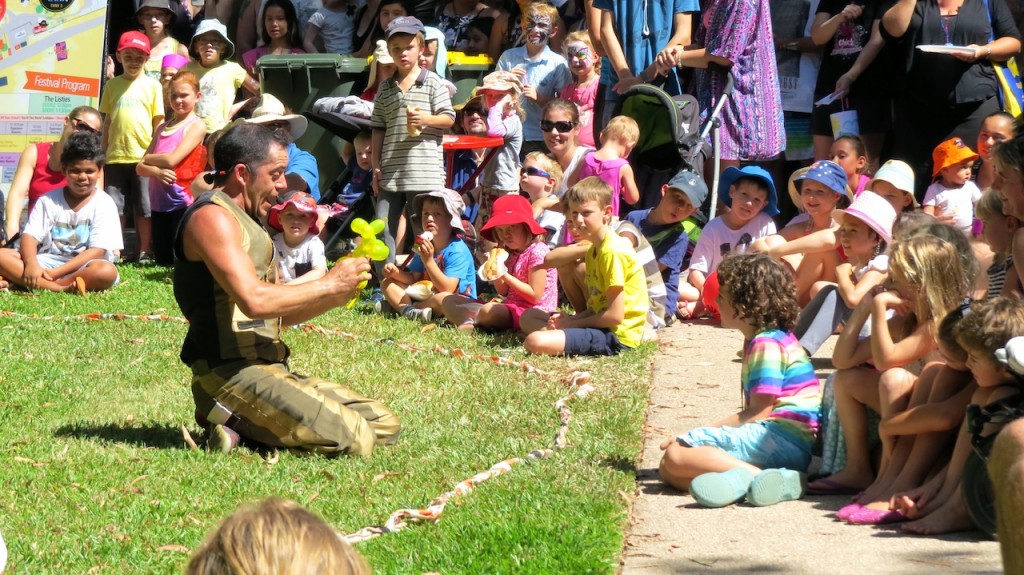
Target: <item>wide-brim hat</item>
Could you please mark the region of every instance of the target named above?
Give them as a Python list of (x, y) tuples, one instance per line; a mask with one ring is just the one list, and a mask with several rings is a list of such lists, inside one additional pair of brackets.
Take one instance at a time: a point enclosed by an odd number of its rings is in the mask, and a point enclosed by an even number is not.
[(768, 189), (768, 198), (762, 212), (772, 217), (779, 214), (776, 188), (770, 174), (764, 169), (755, 165), (749, 165), (742, 168), (729, 167), (722, 173), (719, 188), (719, 196), (723, 204), (730, 208), (732, 200), (729, 194), (730, 187), (741, 177), (755, 178), (761, 180)]
[(310, 224), (309, 233), (316, 234), (320, 231), (317, 224), (317, 206), (316, 201), (309, 193), (298, 191), (289, 191), (282, 195), (278, 199), (278, 203), (271, 207), (268, 216), (268, 226), (277, 231), (284, 232), (280, 222), (280, 214), (287, 206), (292, 206), (300, 212), (306, 214), (312, 215), (313, 217)]
[(173, 26), (177, 19), (177, 15), (170, 7), (169, 0), (142, 0), (135, 14), (137, 18), (142, 9), (147, 8), (147, 7), (161, 9), (169, 13), (170, 18), (168, 26)]
[(417, 235), (423, 232), (421, 217), (422, 205), (425, 199), (429, 197), (442, 200), (451, 217), (450, 222), (454, 233), (464, 234), (465, 230), (462, 223), (462, 214), (464, 207), (464, 203), (460, 194), (454, 190), (448, 189), (442, 189), (440, 190), (416, 195), (412, 200), (410, 217), (414, 230)]
[(854, 199), (850, 206), (845, 209), (837, 209), (833, 211), (832, 219), (840, 223), (843, 217), (850, 216), (858, 218), (874, 231), (888, 244), (892, 239), (892, 228), (895, 222), (897, 215), (891, 204), (878, 194), (870, 191), (864, 191)]
[(900, 160), (889, 160), (882, 165), (865, 187), (866, 190), (873, 190), (873, 183), (877, 181), (885, 181), (891, 184), (899, 190), (910, 195), (913, 200), (913, 205), (917, 206), (919, 203), (914, 195), (915, 185), (915, 177), (913, 169), (907, 163)]
[(369, 68), (370, 68), (367, 86), (372, 87), (376, 84), (377, 68), (378, 64), (394, 64), (394, 60), (387, 48), (387, 44), (385, 40), (377, 40), (373, 53)]
[(517, 193), (501, 195), (494, 202), (490, 218), (480, 230), (480, 234), (489, 241), (496, 242), (494, 235), (494, 227), (521, 224), (525, 224), (533, 236), (546, 234), (546, 230), (538, 224), (533, 216), (532, 206), (528, 200)]
[(308, 120), (303, 116), (295, 114), (288, 114), (284, 104), (272, 94), (264, 93), (261, 97), (260, 104), (254, 109), (250, 118), (245, 120), (247, 123), (264, 124), (268, 124), (280, 121), (287, 121), (290, 125), (290, 131), (293, 139), (297, 139), (303, 135), (308, 127)]
[(801, 182), (805, 180), (811, 180), (820, 183), (837, 194), (850, 198), (852, 194), (849, 188), (847, 175), (841, 166), (829, 160), (821, 160), (814, 163), (810, 166), (803, 173), (792, 180), (794, 182)]
[(215, 19), (204, 19), (199, 24), (190, 41), (189, 48), (189, 54), (194, 58), (199, 59), (198, 54), (195, 48), (196, 39), (206, 33), (213, 32), (218, 34), (227, 46), (227, 50), (222, 56), (222, 60), (227, 60), (234, 54), (235, 46), (233, 42), (228, 38), (226, 26)]
[(473, 89), (473, 96), (489, 91), (505, 93), (511, 91), (518, 95), (523, 94), (523, 87), (522, 82), (519, 77), (510, 71), (502, 70), (492, 72), (484, 77), (480, 86)]
[(948, 167), (953, 166), (965, 161), (975, 162), (980, 156), (964, 143), (962, 139), (958, 137), (954, 137), (939, 144), (933, 151), (933, 178), (938, 177), (940, 171)]

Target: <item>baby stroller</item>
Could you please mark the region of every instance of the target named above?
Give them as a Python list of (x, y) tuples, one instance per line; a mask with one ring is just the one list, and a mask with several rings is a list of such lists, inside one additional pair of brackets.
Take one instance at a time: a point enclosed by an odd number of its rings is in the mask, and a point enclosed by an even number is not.
[[(659, 87), (649, 84), (638, 84), (631, 87), (623, 94), (614, 115), (624, 115), (635, 120), (640, 127), (640, 139), (628, 159), (635, 168), (634, 175), (640, 194), (640, 203), (636, 209), (645, 209), (655, 207), (660, 199), (660, 190), (678, 170), (688, 167), (707, 180), (704, 171), (705, 160), (714, 153), (714, 172), (709, 197), (698, 210), (699, 219), (706, 221), (714, 216), (720, 169), (720, 160), (717, 142), (718, 115), (733, 87), (733, 76), (729, 74), (724, 92), (701, 129), (701, 114), (696, 98), (688, 94), (672, 96)], [(707, 143), (707, 135), (713, 132), (714, 147)]]
[[(347, 253), (354, 247), (350, 241), (358, 236), (351, 229), (351, 224), (354, 219), (360, 217), (368, 221), (375, 219), (375, 208), (371, 189), (363, 193), (344, 211), (336, 214), (327, 220), (325, 227), (330, 234), (329, 238), (325, 243), (325, 249), (329, 258), (336, 259)], [(327, 131), (345, 141), (352, 142), (360, 132), (369, 128), (369, 120), (345, 114), (309, 111), (303, 114), (306, 118), (322, 127)], [(336, 202), (342, 191), (352, 178), (351, 171), (345, 167), (338, 176), (323, 192), (319, 204), (330, 205)]]

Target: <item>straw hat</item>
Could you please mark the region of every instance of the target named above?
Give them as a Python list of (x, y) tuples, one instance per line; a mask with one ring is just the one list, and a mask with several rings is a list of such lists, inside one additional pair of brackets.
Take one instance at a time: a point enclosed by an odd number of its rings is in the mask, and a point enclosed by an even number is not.
[(260, 104), (253, 111), (251, 118), (244, 121), (248, 123), (263, 124), (270, 124), (279, 121), (287, 121), (290, 125), (290, 131), (292, 138), (297, 139), (303, 135), (307, 129), (308, 123), (305, 117), (295, 114), (287, 114), (285, 106), (281, 101), (271, 94), (266, 93), (261, 96)]

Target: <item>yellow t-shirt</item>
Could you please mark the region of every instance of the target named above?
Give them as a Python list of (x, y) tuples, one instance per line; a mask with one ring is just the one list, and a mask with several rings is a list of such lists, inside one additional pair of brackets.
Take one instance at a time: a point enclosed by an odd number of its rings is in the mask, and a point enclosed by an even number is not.
[(206, 124), (208, 134), (215, 132), (228, 124), (230, 120), (230, 110), (235, 98), (237, 90), (242, 86), (246, 77), (246, 72), (239, 64), (232, 62), (222, 62), (219, 66), (212, 68), (204, 68), (200, 63), (193, 61), (188, 64), (185, 69), (195, 73), (200, 81), (200, 90), (201, 96), (196, 105), (196, 113)]
[(608, 306), (607, 289), (611, 287), (622, 286), (624, 298), (624, 320), (612, 329), (622, 345), (633, 348), (639, 345), (642, 340), (649, 304), (645, 272), (638, 261), (630, 241), (609, 230), (601, 243), (590, 248), (587, 252), (585, 282), (588, 295), (587, 308), (594, 312), (603, 312)]
[(108, 81), (103, 91), (99, 109), (110, 121), (107, 139), (106, 159), (108, 164), (121, 164), (138, 163), (142, 158), (152, 139), (155, 118), (164, 116), (162, 85), (157, 81), (142, 74), (134, 80), (128, 80), (121, 76), (117, 76)]

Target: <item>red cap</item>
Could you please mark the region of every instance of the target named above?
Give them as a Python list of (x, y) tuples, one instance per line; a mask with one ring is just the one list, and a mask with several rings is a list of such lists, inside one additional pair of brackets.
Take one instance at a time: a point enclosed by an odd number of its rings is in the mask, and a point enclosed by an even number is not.
[(499, 226), (508, 225), (523, 224), (527, 226), (531, 234), (536, 235), (546, 234), (545, 229), (538, 224), (534, 218), (530, 201), (517, 194), (506, 194), (497, 198), (494, 202), (490, 219), (480, 230), (480, 234), (489, 241), (495, 242), (493, 229)]
[(128, 31), (121, 35), (116, 51), (119, 52), (125, 49), (131, 48), (139, 50), (149, 56), (151, 49), (150, 42), (145, 34), (140, 31)]

